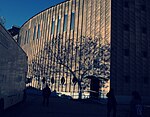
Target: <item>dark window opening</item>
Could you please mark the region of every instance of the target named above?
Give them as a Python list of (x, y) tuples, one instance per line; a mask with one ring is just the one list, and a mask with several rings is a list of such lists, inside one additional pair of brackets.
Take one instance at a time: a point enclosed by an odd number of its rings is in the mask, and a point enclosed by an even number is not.
[(142, 28), (142, 33), (145, 34), (147, 33), (147, 28), (145, 27)]
[(129, 2), (127, 1), (124, 2), (124, 7), (127, 8), (129, 8)]
[(144, 77), (144, 84), (148, 84), (149, 82), (149, 78), (148, 77)]
[(72, 13), (71, 16), (71, 30), (74, 30), (75, 22), (75, 13)]
[(34, 40), (36, 36), (36, 26), (34, 26), (34, 28), (33, 39)]
[(37, 39), (40, 38), (40, 24), (38, 24), (38, 30), (37, 35)]
[(142, 11), (146, 11), (146, 5), (141, 5), (141, 9)]
[(125, 83), (130, 83), (130, 76), (124, 76), (125, 80)]
[(124, 24), (124, 29), (125, 31), (129, 31), (129, 24)]
[(55, 21), (52, 21), (52, 29), (51, 34), (54, 34), (55, 25)]
[(58, 33), (60, 33), (60, 25), (61, 19), (58, 20), (57, 32)]
[(27, 43), (30, 42), (30, 28), (28, 31), (28, 39)]
[(64, 24), (63, 31), (66, 31), (67, 29), (68, 16), (69, 15), (65, 15), (64, 18)]
[(143, 58), (147, 58), (148, 56), (148, 55), (147, 51), (144, 51), (142, 52)]
[(124, 54), (125, 56), (129, 56), (129, 49), (124, 49)]
[(27, 40), (27, 32), (26, 30), (25, 37), (24, 44), (26, 44)]

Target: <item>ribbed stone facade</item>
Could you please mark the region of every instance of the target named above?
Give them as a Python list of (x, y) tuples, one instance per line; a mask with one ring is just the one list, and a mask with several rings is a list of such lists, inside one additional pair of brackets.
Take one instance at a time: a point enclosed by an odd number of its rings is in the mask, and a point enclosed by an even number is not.
[[(53, 39), (58, 37), (59, 35), (60, 40), (60, 44), (65, 43), (69, 40), (73, 40), (73, 45), (75, 45), (75, 43), (80, 43), (82, 44), (84, 42), (83, 37), (86, 38), (92, 38), (90, 39), (98, 38), (99, 46), (100, 48), (100, 43), (104, 45), (105, 44), (111, 45), (110, 44), (110, 32), (111, 10), (111, 6), (110, 8), (111, 1), (109, 0), (69, 0), (67, 1), (59, 4), (55, 6), (49, 8), (45, 10), (34, 16), (26, 22), (25, 22), (21, 28), (20, 33), (20, 43), (22, 48), (24, 49), (28, 56), (29, 65), (33, 63), (33, 59), (38, 59), (39, 54), (44, 54), (43, 50), (46, 44), (47, 43), (48, 43), (52, 46), (53, 46), (52, 41)], [(73, 77), (70, 75), (66, 75), (62, 72), (58, 75), (48, 72), (48, 76), (51, 78), (54, 77), (54, 87), (51, 88), (58, 90), (56, 91), (64, 91), (69, 92), (73, 91), (72, 82)], [(64, 75), (66, 84), (64, 89), (59, 88), (59, 81), (57, 80), (56, 82), (55, 78), (60, 79)], [(72, 69), (78, 69), (77, 60), (75, 60), (72, 64)], [(29, 68), (28, 77), (33, 76), (33, 75), (30, 71), (30, 65)], [(52, 55), (51, 60), (52, 60), (56, 59)], [(93, 74), (94, 70), (87, 74)], [(77, 84), (75, 89), (78, 91), (78, 86)], [(73, 57), (73, 52), (72, 54), (67, 57)], [(55, 47), (53, 47), (53, 52), (55, 51)], [(46, 69), (46, 65), (44, 69)], [(52, 64), (54, 63), (49, 63)]]

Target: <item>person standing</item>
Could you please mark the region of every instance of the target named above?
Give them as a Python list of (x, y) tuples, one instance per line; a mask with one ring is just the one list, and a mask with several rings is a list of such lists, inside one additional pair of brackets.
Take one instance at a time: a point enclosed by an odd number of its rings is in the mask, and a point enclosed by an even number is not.
[(27, 97), (27, 93), (25, 88), (23, 91), (23, 102), (26, 102)]
[(113, 111), (113, 117), (116, 117), (116, 110), (117, 102), (114, 94), (114, 90), (112, 89), (110, 89), (110, 90), (107, 94), (106, 96), (108, 97), (107, 102), (107, 117), (110, 117), (111, 111)]
[(47, 107), (49, 104), (49, 99), (51, 92), (51, 91), (48, 85), (46, 83), (46, 87), (42, 90), (43, 98), (43, 105), (45, 105), (45, 102)]
[(137, 91), (133, 91), (132, 94), (132, 98), (130, 104), (130, 117), (142, 117), (143, 113), (142, 101), (141, 97)]

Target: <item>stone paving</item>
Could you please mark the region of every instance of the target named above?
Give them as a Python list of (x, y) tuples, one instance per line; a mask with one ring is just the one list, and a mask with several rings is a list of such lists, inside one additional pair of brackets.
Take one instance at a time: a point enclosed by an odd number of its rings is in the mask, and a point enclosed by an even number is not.
[[(42, 96), (32, 95), (28, 95), (27, 98), (26, 102), (21, 103), (14, 106), (6, 110), (3, 115), (0, 116), (1, 117), (106, 117), (106, 104), (101, 104), (85, 102), (71, 100), (60, 98), (50, 98), (50, 102), (48, 107), (42, 105)], [(129, 117), (129, 110), (128, 105), (118, 105), (117, 112), (117, 117)], [(148, 110), (145, 109), (144, 113), (145, 111), (144, 117), (150, 117), (150, 110), (146, 109)]]

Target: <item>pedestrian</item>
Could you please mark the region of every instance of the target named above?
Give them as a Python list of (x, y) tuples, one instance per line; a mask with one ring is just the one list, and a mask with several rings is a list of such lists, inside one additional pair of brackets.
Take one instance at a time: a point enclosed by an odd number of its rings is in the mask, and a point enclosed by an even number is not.
[(117, 102), (114, 94), (114, 90), (112, 89), (110, 89), (110, 90), (107, 94), (106, 96), (108, 97), (107, 102), (107, 117), (110, 117), (111, 111), (113, 111), (113, 117), (116, 117), (116, 110)]
[(142, 101), (141, 97), (137, 91), (133, 91), (132, 94), (132, 98), (130, 104), (130, 117), (142, 117), (143, 113), (142, 110), (143, 112)]
[(24, 89), (23, 92), (23, 102), (26, 102), (27, 94), (26, 89)]
[(42, 90), (43, 98), (43, 105), (45, 105), (45, 102), (47, 107), (49, 104), (49, 99), (51, 92), (51, 91), (48, 85), (46, 83), (46, 87)]

